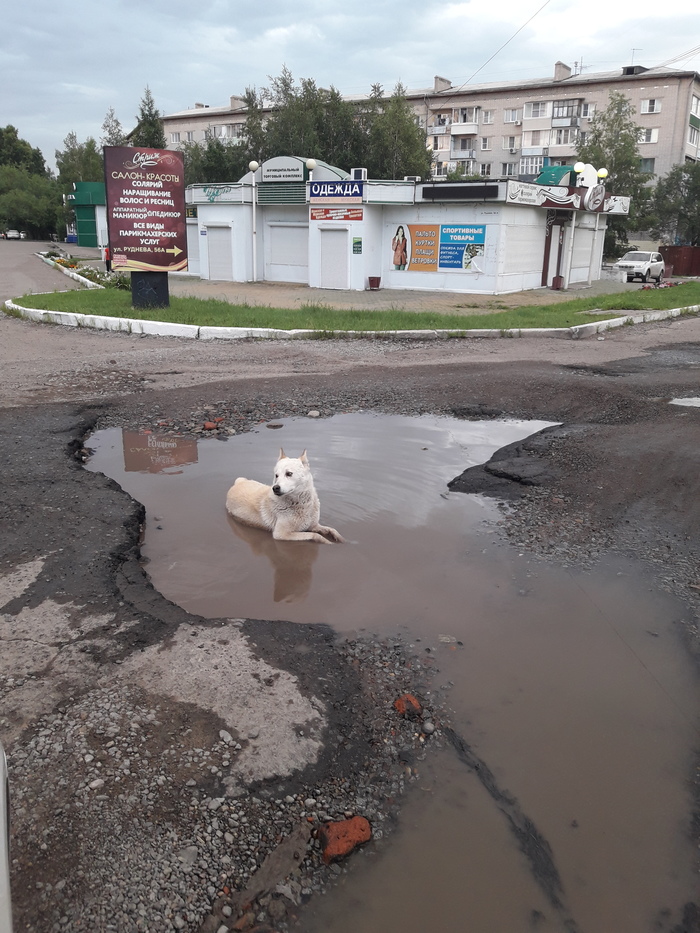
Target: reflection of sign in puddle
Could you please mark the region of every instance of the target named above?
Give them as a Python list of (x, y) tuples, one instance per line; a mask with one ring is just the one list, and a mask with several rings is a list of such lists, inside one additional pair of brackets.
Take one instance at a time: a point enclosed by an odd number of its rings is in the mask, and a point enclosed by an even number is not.
[(148, 432), (135, 432), (124, 430), (122, 434), (125, 472), (139, 472), (158, 473), (170, 471), (175, 467), (196, 463), (198, 459), (197, 442), (195, 438), (166, 435), (159, 435)]

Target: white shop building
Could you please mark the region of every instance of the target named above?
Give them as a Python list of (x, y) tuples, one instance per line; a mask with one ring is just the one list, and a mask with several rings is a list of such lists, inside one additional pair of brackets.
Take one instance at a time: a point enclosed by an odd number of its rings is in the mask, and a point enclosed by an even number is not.
[(436, 290), (471, 293), (500, 294), (546, 286), (562, 288), (599, 279), (607, 213), (629, 213), (629, 199), (608, 196), (590, 166), (576, 177), (571, 169), (560, 168), (561, 177), (576, 184), (534, 184), (508, 180), (459, 183), (367, 180), (361, 168), (349, 174), (335, 167), (297, 157), (280, 157), (269, 160), (234, 184), (194, 185), (186, 190), (189, 272), (206, 279), (240, 282), (256, 281), (301, 283), (320, 288), (363, 290), (371, 287)]

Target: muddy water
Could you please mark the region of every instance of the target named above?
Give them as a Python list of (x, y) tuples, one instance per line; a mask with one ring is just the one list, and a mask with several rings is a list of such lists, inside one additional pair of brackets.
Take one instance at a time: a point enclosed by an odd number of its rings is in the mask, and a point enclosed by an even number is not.
[[(345, 633), (361, 629), (386, 636), (401, 631), (438, 666), (437, 686), (453, 684), (447, 696), (458, 732), (548, 843), (562, 885), (554, 899), (519, 848), (504, 812), (475, 773), (448, 749), (423, 766), (420, 787), (409, 796), (398, 834), (382, 853), (359, 855), (331, 898), (316, 907), (307, 933), (398, 930), (413, 933), (439, 928), (473, 929), (477, 933), (529, 930), (632, 933), (672, 929), (682, 905), (696, 896), (692, 846), (688, 839), (690, 750), (697, 742), (698, 688), (676, 632), (682, 607), (656, 592), (638, 566), (620, 563), (585, 574), (530, 561), (526, 554), (504, 543), (497, 532), (500, 513), (489, 500), (447, 492), (445, 483), (468, 465), (485, 461), (495, 449), (540, 429), (544, 423), (482, 423), (353, 414), (322, 421), (292, 420), (229, 440), (200, 442), (108, 431), (96, 435), (90, 468), (110, 475), (148, 508), (144, 554), (153, 583), (166, 597), (199, 614), (324, 622)], [(225, 491), (238, 474), (269, 482), (279, 445), (293, 456), (308, 448), (322, 505), (322, 521), (339, 529), (350, 543), (331, 546), (274, 542), (268, 534), (239, 528), (224, 512)]]

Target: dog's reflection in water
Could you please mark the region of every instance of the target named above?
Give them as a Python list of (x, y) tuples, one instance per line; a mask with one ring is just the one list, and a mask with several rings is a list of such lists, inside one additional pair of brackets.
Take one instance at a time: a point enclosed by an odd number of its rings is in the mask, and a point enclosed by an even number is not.
[(312, 567), (318, 556), (318, 546), (308, 542), (285, 541), (277, 540), (267, 531), (243, 525), (231, 517), (227, 516), (229, 526), (237, 537), (245, 541), (256, 555), (262, 554), (268, 558), (274, 569), (274, 578), (273, 595), (274, 602), (284, 602), (289, 603), (303, 600), (309, 593), (312, 580)]

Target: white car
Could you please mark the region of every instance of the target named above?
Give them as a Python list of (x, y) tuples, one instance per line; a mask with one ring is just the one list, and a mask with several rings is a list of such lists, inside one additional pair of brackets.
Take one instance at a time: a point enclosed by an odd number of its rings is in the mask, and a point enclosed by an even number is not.
[(660, 253), (634, 250), (627, 253), (613, 266), (616, 270), (626, 273), (628, 283), (638, 277), (645, 283), (651, 278), (660, 282), (665, 272), (665, 263)]
[(12, 933), (12, 917), (10, 897), (10, 883), (9, 868), (10, 864), (9, 851), (10, 840), (9, 833), (9, 784), (5, 756), (2, 744), (0, 744), (0, 933)]
[(21, 238), (18, 230), (10, 229), (6, 231), (5, 238), (9, 240), (10, 239), (15, 239), (19, 240)]

